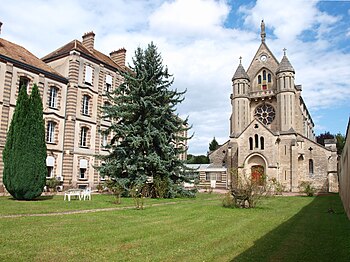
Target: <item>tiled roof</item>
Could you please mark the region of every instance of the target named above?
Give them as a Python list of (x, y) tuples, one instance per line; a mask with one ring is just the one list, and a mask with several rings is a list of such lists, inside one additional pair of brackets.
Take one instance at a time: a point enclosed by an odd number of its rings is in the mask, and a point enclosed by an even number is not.
[(9, 58), (18, 62), (21, 64), (25, 64), (38, 69), (41, 71), (43, 71), (62, 77), (61, 75), (48, 65), (23, 47), (6, 40), (2, 38), (0, 38), (0, 55)]
[(70, 51), (75, 50), (79, 52), (89, 56), (101, 62), (114, 68), (117, 68), (121, 70), (125, 70), (125, 68), (123, 68), (119, 65), (114, 62), (113, 61), (110, 57), (94, 49), (90, 51), (86, 48), (85, 48), (81, 42), (77, 40), (73, 40), (67, 44), (47, 55), (42, 58), (43, 61), (48, 62), (54, 60), (55, 60), (55, 58), (63, 56), (68, 55)]
[(239, 79), (248, 79), (249, 81), (249, 77), (242, 65), (241, 63), (240, 63), (232, 79), (232, 80)]
[(280, 63), (278, 68), (277, 69), (276, 73), (285, 72), (293, 72), (295, 73), (294, 69), (291, 64), (286, 55), (284, 55)]

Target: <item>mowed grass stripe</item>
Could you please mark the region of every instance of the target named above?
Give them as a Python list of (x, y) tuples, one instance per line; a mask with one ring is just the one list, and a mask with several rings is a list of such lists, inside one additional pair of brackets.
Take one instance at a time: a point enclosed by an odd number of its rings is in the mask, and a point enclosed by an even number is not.
[[(314, 198), (298, 197), (277, 197), (264, 200), (259, 208), (246, 210), (222, 208), (218, 196), (200, 195), (196, 200), (182, 201), (175, 205), (163, 205), (149, 207), (144, 210), (121, 210), (95, 213), (64, 215), (65, 216), (6, 218), (0, 219), (1, 236), (0, 243), (0, 261), (25, 261), (29, 260), (44, 261), (170, 261), (289, 261), (288, 256), (305, 260), (316, 257), (307, 251), (316, 250), (319, 245), (315, 239), (320, 227), (335, 228), (337, 232), (323, 232), (330, 234), (326, 239), (328, 247), (337, 244), (338, 248), (328, 248), (328, 251), (319, 251), (325, 259), (337, 256), (337, 261), (347, 261), (349, 250), (342, 250), (350, 244), (344, 233), (349, 233), (349, 222), (343, 212), (338, 196), (327, 196)], [(332, 200), (335, 204), (336, 214), (326, 213)], [(304, 222), (310, 218), (312, 219), (313, 227)], [(326, 253), (333, 250), (339, 253)], [(297, 244), (300, 239), (303, 244)]]

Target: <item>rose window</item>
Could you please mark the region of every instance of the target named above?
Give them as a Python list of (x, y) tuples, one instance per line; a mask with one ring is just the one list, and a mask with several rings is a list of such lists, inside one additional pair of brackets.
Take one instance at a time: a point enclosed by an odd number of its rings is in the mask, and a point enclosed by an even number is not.
[(275, 111), (273, 107), (271, 105), (267, 104), (263, 104), (263, 105), (258, 106), (255, 111), (255, 117), (257, 117), (262, 123), (266, 125), (271, 124), (275, 117)]

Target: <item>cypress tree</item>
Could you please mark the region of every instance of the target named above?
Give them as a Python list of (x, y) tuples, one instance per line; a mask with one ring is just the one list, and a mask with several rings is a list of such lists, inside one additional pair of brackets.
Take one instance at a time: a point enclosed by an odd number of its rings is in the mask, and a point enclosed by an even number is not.
[(124, 78), (124, 82), (109, 95), (109, 99), (113, 102), (111, 106), (102, 108), (104, 117), (112, 119), (112, 125), (103, 133), (113, 135), (109, 144), (110, 154), (106, 156), (100, 156), (104, 163), (99, 169), (101, 176), (109, 176), (129, 188), (134, 186), (141, 187), (146, 183), (148, 177), (153, 177), (156, 192), (154, 196), (170, 197), (174, 196), (174, 189), (178, 187), (178, 182), (183, 180), (184, 162), (177, 157), (185, 148), (178, 147), (174, 144), (183, 142), (188, 139), (182, 135), (188, 130), (187, 119), (183, 120), (176, 115), (176, 105), (182, 102), (184, 93), (169, 89), (174, 80), (162, 63), (162, 59), (155, 46), (152, 42), (145, 50), (138, 48), (133, 59), (132, 72), (120, 72)]
[(4, 170), (4, 184), (8, 192), (15, 198), (21, 200), (30, 200), (40, 196), (45, 185), (46, 175), (46, 155), (45, 132), (43, 117), (43, 108), (38, 88), (35, 84), (29, 99), (26, 91), (26, 87), (22, 87), (19, 93), (14, 114), (10, 126), (5, 147), (3, 152)]

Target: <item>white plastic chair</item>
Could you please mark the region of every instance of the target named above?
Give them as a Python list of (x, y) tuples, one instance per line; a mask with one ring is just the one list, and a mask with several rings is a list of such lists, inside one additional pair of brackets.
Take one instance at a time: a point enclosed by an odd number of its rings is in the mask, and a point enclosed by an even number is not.
[(87, 188), (83, 191), (82, 196), (83, 200), (87, 200), (85, 199), (91, 200), (91, 189), (89, 188)]

